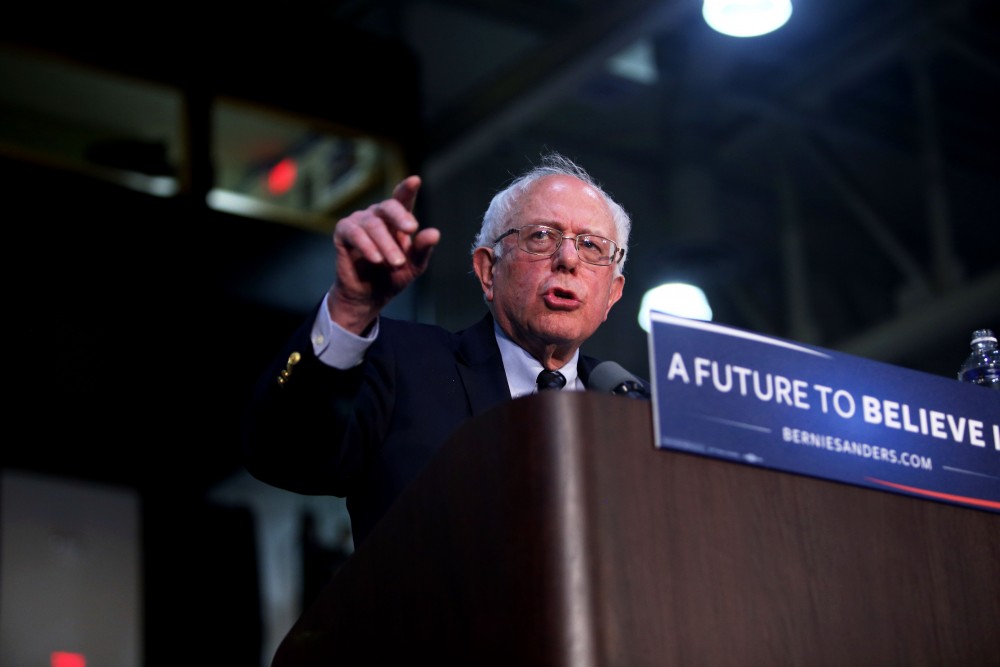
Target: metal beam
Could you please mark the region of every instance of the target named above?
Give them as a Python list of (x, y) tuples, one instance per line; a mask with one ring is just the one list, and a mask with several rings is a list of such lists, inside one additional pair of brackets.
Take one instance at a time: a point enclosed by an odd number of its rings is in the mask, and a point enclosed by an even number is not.
[(633, 0), (629, 2), (600, 3), (601, 9), (584, 16), (567, 30), (526, 55), (499, 76), (429, 122), (429, 152), (422, 172), (426, 180), (435, 181), (446, 177), (491, 148), (497, 137), (511, 132), (532, 119), (541, 110), (565, 94), (600, 67), (611, 57), (639, 38), (673, 23), (690, 12), (690, 4), (677, 0)]
[(829, 152), (821, 150), (816, 144), (803, 138), (799, 146), (813, 161), (848, 207), (854, 212), (862, 226), (910, 285), (917, 289), (922, 293), (930, 289), (926, 276), (919, 263), (894, 236), (875, 208), (849, 179), (842, 169), (838, 168)]
[[(799, 64), (798, 75), (788, 78), (803, 81), (787, 93), (786, 104), (800, 111), (819, 108), (830, 96), (876, 71), (900, 61), (911, 45), (927, 41), (930, 36), (941, 34), (941, 25), (948, 21), (962, 18), (968, 3), (963, 0), (944, 4), (916, 17), (897, 12), (883, 16), (881, 22), (869, 21), (851, 38), (843, 41), (840, 49), (826, 52), (824, 61), (808, 60)], [(774, 127), (771, 123), (753, 123), (727, 139), (719, 150), (724, 160), (752, 149), (767, 140)]]
[[(831, 347), (847, 353), (891, 363), (904, 361), (932, 349), (935, 343), (957, 332), (965, 331), (969, 333), (974, 329), (988, 326), (990, 319), (998, 316), (1000, 305), (1000, 270), (996, 270), (976, 280), (927, 301), (919, 306), (912, 308), (881, 324)], [(963, 352), (960, 348), (956, 352), (959, 362)]]

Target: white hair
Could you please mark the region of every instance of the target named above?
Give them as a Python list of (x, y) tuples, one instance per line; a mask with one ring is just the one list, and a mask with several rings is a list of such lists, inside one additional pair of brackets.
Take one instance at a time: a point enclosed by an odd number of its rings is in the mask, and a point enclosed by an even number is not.
[[(481, 247), (493, 247), (497, 238), (503, 233), (511, 222), (511, 216), (520, 196), (541, 178), (557, 175), (566, 175), (577, 178), (591, 187), (601, 196), (608, 208), (616, 229), (617, 245), (625, 251), (621, 261), (615, 264), (615, 275), (621, 275), (627, 256), (628, 241), (631, 228), (631, 220), (625, 209), (603, 190), (597, 182), (580, 166), (568, 158), (558, 153), (552, 152), (543, 155), (541, 163), (515, 179), (506, 187), (493, 197), (484, 215), (481, 228), (472, 246), (472, 252)], [(497, 258), (502, 257), (503, 246), (497, 246), (494, 253)]]

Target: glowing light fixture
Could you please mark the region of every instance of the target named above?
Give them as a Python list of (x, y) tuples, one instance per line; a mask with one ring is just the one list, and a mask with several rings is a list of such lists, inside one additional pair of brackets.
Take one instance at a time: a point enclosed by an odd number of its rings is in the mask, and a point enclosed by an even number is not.
[(699, 287), (684, 283), (666, 283), (647, 291), (642, 298), (638, 320), (642, 329), (648, 332), (651, 328), (649, 311), (654, 310), (682, 317), (707, 321), (711, 321), (713, 313), (705, 294)]
[(71, 652), (56, 651), (51, 653), (50, 658), (50, 667), (86, 667), (86, 660), (83, 654)]
[(702, 13), (705, 20), (710, 27), (723, 34), (739, 37), (750, 37), (762, 35), (773, 31), (784, 25), (792, 14), (792, 0), (704, 0)]
[(295, 184), (298, 172), (298, 167), (296, 161), (291, 158), (284, 158), (272, 167), (267, 175), (267, 187), (270, 194), (277, 196), (287, 193)]

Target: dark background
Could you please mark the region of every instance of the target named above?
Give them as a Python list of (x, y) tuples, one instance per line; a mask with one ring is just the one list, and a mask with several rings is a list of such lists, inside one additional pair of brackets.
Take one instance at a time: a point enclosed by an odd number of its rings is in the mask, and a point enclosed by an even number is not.
[[(0, 36), (8, 54), (43, 54), (181, 88), (196, 101), (224, 93), (278, 110), (293, 110), (387, 138), (401, 147), (411, 171), (426, 178), (417, 209), (423, 222), (444, 232), (431, 269), (409, 295), (404, 315), (454, 328), (471, 324), (484, 312), (478, 286), (469, 272), (469, 247), (491, 194), (551, 148), (586, 166), (634, 217), (625, 297), (586, 350), (646, 375), (646, 337), (635, 322), (641, 292), (663, 280), (688, 277), (702, 284), (721, 323), (951, 377), (966, 354), (972, 328), (1000, 328), (1000, 260), (996, 259), (1000, 70), (993, 3), (907, 0), (796, 3), (790, 24), (773, 35), (742, 40), (715, 35), (702, 23), (696, 2), (548, 0), (528, 2), (393, 2), (291, 3), (268, 15), (130, 13), (127, 22), (91, 14), (53, 18), (28, 8), (14, 12)], [(333, 274), (332, 264), (314, 267), (329, 251), (328, 235), (266, 220), (221, 213), (204, 204), (213, 161), (194, 121), (185, 190), (173, 198), (155, 198), (0, 144), (8, 297), (10, 428), (2, 464), (134, 487), (144, 498), (147, 665), (166, 664), (187, 653), (171, 639), (176, 631), (205, 638), (208, 652), (246, 648), (246, 665), (260, 654), (252, 511), (211, 502), (211, 489), (239, 474), (238, 424), (251, 384), (283, 340), (317, 303)], [(639, 81), (614, 73), (607, 60), (637, 41), (648, 47), (656, 81)], [(123, 100), (106, 122), (130, 127), (143, 121)], [(179, 626), (175, 603), (190, 613)], [(72, 116), (72, 103), (50, 113)]]

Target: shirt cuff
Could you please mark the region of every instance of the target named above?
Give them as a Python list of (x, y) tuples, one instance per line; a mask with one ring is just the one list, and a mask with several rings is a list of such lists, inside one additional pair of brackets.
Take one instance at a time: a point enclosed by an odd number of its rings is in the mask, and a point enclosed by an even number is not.
[(316, 357), (326, 365), (343, 370), (358, 366), (363, 360), (363, 356), (377, 336), (380, 323), (376, 320), (367, 336), (359, 336), (348, 331), (333, 321), (329, 314), (327, 303), (330, 294), (326, 294), (321, 304), (312, 328), (311, 340)]

